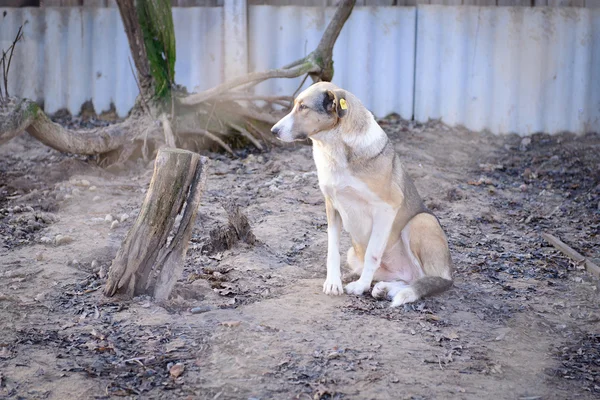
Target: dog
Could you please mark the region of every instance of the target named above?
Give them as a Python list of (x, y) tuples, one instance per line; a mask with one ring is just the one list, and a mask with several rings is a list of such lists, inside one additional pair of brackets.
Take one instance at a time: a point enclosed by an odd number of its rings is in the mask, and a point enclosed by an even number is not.
[(406, 172), (388, 137), (372, 115), (354, 95), (328, 82), (318, 82), (298, 95), (290, 112), (272, 127), (271, 131), (280, 141), (289, 142), (310, 139), (313, 144), (313, 153), (320, 189), (324, 195), (328, 227), (327, 275), (322, 290), (329, 295), (340, 295), (344, 292), (341, 275), (339, 242), (342, 227), (351, 235), (352, 245), (347, 253), (347, 263), (359, 278), (344, 287), (347, 294), (361, 295), (371, 289), (372, 281), (378, 281), (371, 291), (374, 298), (390, 298), (392, 308), (445, 291), (453, 285), (453, 267), (446, 236), (438, 220), (425, 206), (413, 182)]

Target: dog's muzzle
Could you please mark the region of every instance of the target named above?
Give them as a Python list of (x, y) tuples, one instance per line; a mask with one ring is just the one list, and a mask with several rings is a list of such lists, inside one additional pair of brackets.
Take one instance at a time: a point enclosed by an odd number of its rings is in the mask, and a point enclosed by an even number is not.
[(271, 129), (271, 132), (274, 136), (279, 137), (280, 130), (281, 129), (275, 126), (274, 125)]

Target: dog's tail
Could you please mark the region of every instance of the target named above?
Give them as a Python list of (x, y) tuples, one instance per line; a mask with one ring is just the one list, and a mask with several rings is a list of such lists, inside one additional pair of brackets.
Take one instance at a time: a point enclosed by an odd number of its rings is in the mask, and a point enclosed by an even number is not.
[(437, 276), (425, 276), (420, 278), (403, 288), (393, 295), (391, 307), (394, 307), (413, 302), (425, 297), (427, 297), (442, 293), (450, 288), (453, 284), (453, 280), (444, 278)]
[(410, 287), (415, 291), (415, 295), (420, 298), (431, 296), (442, 293), (450, 288), (453, 284), (453, 280), (451, 280), (436, 276), (424, 276), (411, 284)]

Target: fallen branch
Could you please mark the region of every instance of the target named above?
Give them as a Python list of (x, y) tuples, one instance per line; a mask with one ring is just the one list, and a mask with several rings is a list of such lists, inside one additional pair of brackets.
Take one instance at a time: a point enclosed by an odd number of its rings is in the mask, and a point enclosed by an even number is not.
[(227, 151), (229, 154), (234, 155), (233, 149), (228, 145), (217, 135), (212, 133), (207, 130), (199, 128), (196, 128), (196, 130), (185, 130), (180, 132), (180, 135), (199, 135), (204, 136), (220, 145), (223, 149)]
[(257, 84), (263, 81), (274, 78), (293, 78), (298, 77), (307, 73), (319, 71), (319, 67), (315, 64), (307, 57), (306, 61), (300, 65), (289, 69), (274, 69), (266, 71), (256, 72), (241, 76), (215, 87), (196, 94), (192, 94), (179, 100), (183, 105), (196, 105), (222, 94), (228, 91), (250, 83)]
[(542, 237), (550, 244), (579, 265), (584, 265), (588, 272), (600, 277), (600, 267), (594, 263), (588, 258), (579, 253), (556, 237), (550, 234), (546, 233), (542, 233)]
[(240, 126), (230, 122), (228, 125), (232, 128), (239, 132), (239, 133), (251, 142), (252, 142), (254, 146), (258, 148), (259, 150), (263, 150), (263, 147), (261, 143), (249, 132), (245, 129)]
[(106, 153), (120, 148), (135, 138), (135, 132), (153, 123), (148, 117), (131, 117), (123, 122), (93, 129), (73, 130), (66, 128), (52, 121), (41, 109), (37, 103), (27, 99), (16, 100), (12, 99), (8, 104), (0, 107), (0, 145), (25, 130), (34, 137), (48, 146), (60, 151), (69, 153), (93, 155)]
[(283, 107), (289, 107), (293, 104), (294, 98), (293, 96), (268, 96), (256, 95), (249, 93), (234, 92), (232, 93), (228, 93), (216, 97), (215, 100), (222, 101), (230, 101), (234, 100), (241, 101), (263, 101), (269, 103), (281, 105)]

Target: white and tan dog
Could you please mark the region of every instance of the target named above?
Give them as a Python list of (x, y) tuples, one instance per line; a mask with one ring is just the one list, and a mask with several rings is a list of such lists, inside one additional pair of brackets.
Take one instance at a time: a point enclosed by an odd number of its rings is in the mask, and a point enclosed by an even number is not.
[(273, 126), (272, 131), (280, 140), (287, 142), (309, 138), (313, 141), (313, 154), (317, 169), (320, 188), (325, 198), (328, 227), (327, 277), (323, 289), (326, 294), (341, 295), (343, 291), (341, 276), (339, 243), (342, 225), (351, 236), (353, 245), (347, 253), (348, 264), (361, 278), (346, 285), (346, 293), (360, 295), (370, 289), (373, 280), (379, 281), (372, 290), (372, 295), (377, 298), (386, 296), (392, 300), (392, 307), (413, 302), (425, 296), (439, 293), (452, 286), (452, 265), (446, 237), (436, 217), (426, 209), (412, 181), (405, 171), (389, 139), (372, 115), (354, 95), (326, 81), (312, 85), (298, 96), (290, 113)]

